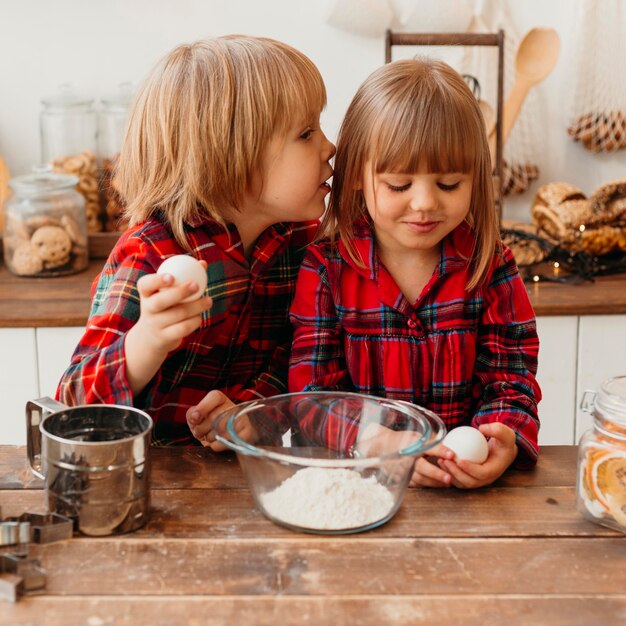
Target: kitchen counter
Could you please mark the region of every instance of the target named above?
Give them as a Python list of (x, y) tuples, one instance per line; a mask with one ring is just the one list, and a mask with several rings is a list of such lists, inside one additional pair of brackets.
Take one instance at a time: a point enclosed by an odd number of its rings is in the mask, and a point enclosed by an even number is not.
[(83, 271), (75, 274), (57, 277), (42, 278), (14, 276), (7, 268), (3, 261), (0, 262), (0, 328), (80, 327), (85, 325), (90, 309), (90, 291), (93, 280), (100, 271), (119, 235), (115, 233), (99, 233), (89, 235), (89, 249), (90, 261), (88, 267)]
[[(394, 519), (379, 528), (358, 535), (322, 536), (299, 534), (273, 524), (257, 510), (235, 457), (231, 453), (217, 454), (203, 448), (152, 448), (152, 517), (144, 528), (126, 535), (103, 537), (76, 536), (68, 540), (30, 547), (29, 555), (38, 559), (46, 572), (46, 590), (13, 603), (0, 600), (0, 625), (24, 626), (44, 621), (49, 626), (76, 624), (153, 626), (207, 624), (309, 625), (326, 624), (471, 626), (540, 624), (548, 626), (581, 626), (622, 623), (626, 610), (626, 595), (623, 584), (626, 549), (625, 535), (584, 520), (575, 507), (576, 446), (550, 446), (542, 448), (537, 469), (527, 472), (510, 470), (492, 486), (476, 490), (410, 489)], [(0, 446), (0, 504), (4, 517), (45, 510), (42, 483), (29, 473), (24, 447)]]
[[(23, 278), (12, 275), (2, 262), (0, 266), (0, 327), (35, 327), (84, 326), (89, 312), (91, 283), (104, 264), (104, 258), (93, 258), (85, 271), (74, 275), (52, 278)], [(598, 277), (594, 282), (585, 282), (575, 285), (545, 282), (529, 284), (527, 288), (537, 316), (590, 315), (626, 314), (626, 274)]]

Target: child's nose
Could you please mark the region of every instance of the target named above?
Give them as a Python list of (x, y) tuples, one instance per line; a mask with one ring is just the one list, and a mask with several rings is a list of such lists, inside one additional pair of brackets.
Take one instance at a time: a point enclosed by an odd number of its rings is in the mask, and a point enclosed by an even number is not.
[(430, 185), (424, 185), (414, 184), (412, 188), (413, 192), (410, 202), (410, 208), (413, 210), (429, 210), (434, 208), (436, 204), (435, 195)]
[(324, 160), (329, 160), (335, 156), (336, 151), (336, 147), (333, 143), (329, 141), (327, 137), (324, 134), (325, 145), (324, 156)]

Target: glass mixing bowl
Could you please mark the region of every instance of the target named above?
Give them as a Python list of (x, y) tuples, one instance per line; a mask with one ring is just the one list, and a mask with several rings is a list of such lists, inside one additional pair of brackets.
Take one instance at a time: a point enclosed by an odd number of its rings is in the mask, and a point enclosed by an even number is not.
[(235, 451), (257, 506), (272, 521), (294, 530), (324, 534), (343, 534), (364, 531), (381, 525), (393, 517), (402, 503), (416, 458), (441, 441), (446, 430), (442, 420), (429, 410), (407, 402), (345, 392), (303, 392), (250, 401), (236, 406), (221, 414), (216, 421), (215, 436), (218, 441)]

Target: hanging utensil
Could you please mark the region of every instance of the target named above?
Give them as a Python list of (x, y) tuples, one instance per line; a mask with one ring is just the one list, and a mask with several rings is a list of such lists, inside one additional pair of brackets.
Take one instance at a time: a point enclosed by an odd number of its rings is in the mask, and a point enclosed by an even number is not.
[[(545, 79), (552, 71), (558, 59), (560, 50), (560, 39), (556, 31), (551, 28), (536, 27), (530, 30), (521, 41), (516, 54), (515, 65), (515, 80), (512, 88), (503, 107), (502, 128), (502, 142), (505, 143), (517, 118), (526, 96), (531, 88)], [(495, 126), (490, 135), (490, 149), (493, 157), (495, 153)]]

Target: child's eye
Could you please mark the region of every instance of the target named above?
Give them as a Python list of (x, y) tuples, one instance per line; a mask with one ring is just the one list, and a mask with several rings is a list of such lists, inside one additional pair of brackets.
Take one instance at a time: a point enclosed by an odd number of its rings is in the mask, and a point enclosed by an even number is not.
[(299, 138), (306, 141), (307, 140), (311, 137), (314, 131), (312, 128), (309, 128), (300, 134)]
[(457, 182), (452, 184), (447, 184), (440, 182), (436, 184), (441, 190), (446, 191), (452, 191), (458, 188), (461, 182)]
[(389, 183), (387, 185), (389, 189), (393, 192), (403, 192), (409, 189), (411, 185), (411, 183), (410, 182), (403, 185), (393, 185)]

